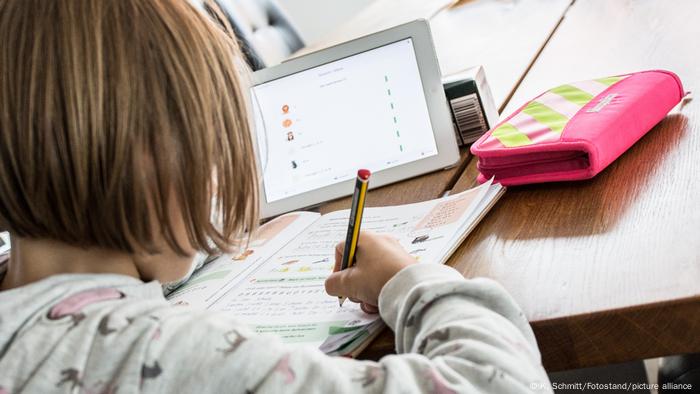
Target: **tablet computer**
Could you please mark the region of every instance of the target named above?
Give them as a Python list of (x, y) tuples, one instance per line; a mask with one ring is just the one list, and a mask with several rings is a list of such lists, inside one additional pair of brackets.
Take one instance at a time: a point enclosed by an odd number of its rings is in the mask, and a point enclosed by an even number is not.
[(296, 58), (282, 64), (253, 73), (251, 91), (257, 161), (262, 178), (261, 213), (266, 218), (352, 194), (357, 171), (363, 167), (372, 171), (371, 189), (453, 165), (460, 158), (428, 23), (422, 19), (412, 22)]

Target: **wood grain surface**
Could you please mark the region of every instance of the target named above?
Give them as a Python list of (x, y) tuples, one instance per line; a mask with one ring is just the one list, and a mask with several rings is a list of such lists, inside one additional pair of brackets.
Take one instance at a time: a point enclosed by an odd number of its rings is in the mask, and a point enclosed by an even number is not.
[(293, 56), (298, 56), (419, 18), (429, 19), (438, 57), (443, 75), (451, 74), (476, 65), (485, 65), (486, 75), (492, 89), (497, 108), (502, 107), (552, 33), (572, 0), (541, 0), (507, 1), (477, 0), (454, 2), (442, 0), (376, 0), (372, 5), (328, 35), (321, 42), (311, 43)]
[[(694, 100), (672, 112), (633, 147), (593, 180), (511, 188), (454, 256), (450, 263), (468, 277), (489, 276), (504, 285), (522, 306), (533, 325), (547, 370), (552, 371), (681, 353), (700, 351), (700, 197), (700, 100)], [(688, 91), (700, 87), (700, 62), (695, 41), (700, 35), (700, 1), (673, 1), (578, 1), (574, 4), (509, 103), (505, 115), (544, 90), (562, 83), (660, 67), (678, 73)], [(473, 186), (476, 173), (473, 159), (455, 186), (455, 193)]]
[[(466, 148), (460, 150), (460, 159), (454, 167), (433, 172), (428, 174), (374, 189), (369, 190), (366, 200), (366, 206), (385, 206), (406, 204), (434, 199), (441, 196), (451, 189), (463, 172), (466, 166), (470, 161), (471, 156)], [(351, 205), (352, 195), (320, 205), (318, 210), (323, 214), (344, 209), (349, 209)]]
[(491, 88), (496, 106), (500, 110), (504, 107), (512, 93), (556, 28), (570, 4), (572, 0), (536, 0), (514, 1), (473, 0), (459, 3), (444, 10), (431, 19), (430, 24), (438, 57), (443, 75), (447, 75), (463, 70), (469, 66), (482, 65)]

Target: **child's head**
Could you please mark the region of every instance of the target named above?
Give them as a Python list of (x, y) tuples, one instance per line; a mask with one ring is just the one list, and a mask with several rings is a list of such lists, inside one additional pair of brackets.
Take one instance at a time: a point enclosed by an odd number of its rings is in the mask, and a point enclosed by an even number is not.
[(208, 239), (224, 250), (246, 228), (253, 228), (257, 219), (257, 178), (242, 85), (238, 72), (238, 47), (224, 31), (184, 0), (0, 0), (0, 156), (0, 226), (19, 238), (52, 240), (84, 248), (101, 248), (137, 254), (172, 252), (185, 256), (196, 250), (210, 250)]

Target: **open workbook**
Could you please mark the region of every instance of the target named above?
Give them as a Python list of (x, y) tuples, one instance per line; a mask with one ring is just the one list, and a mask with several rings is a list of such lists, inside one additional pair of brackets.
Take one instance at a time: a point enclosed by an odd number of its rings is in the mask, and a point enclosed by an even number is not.
[[(279, 335), (284, 342), (317, 346), (326, 353), (337, 355), (355, 355), (384, 327), (379, 315), (365, 314), (357, 304), (348, 301), (340, 308), (337, 297), (327, 295), (323, 283), (334, 267), (334, 249), (336, 244), (345, 237), (349, 216), (349, 209), (322, 215), (310, 212), (294, 212), (279, 217), (263, 225), (250, 242), (247, 249), (236, 255), (223, 255), (204, 266), (187, 282), (167, 297), (173, 304), (190, 304), (228, 313), (248, 324), (258, 333)], [(393, 235), (420, 264), (443, 264), (501, 195), (505, 189), (489, 181), (473, 189), (443, 198), (413, 204), (365, 209), (361, 229)]]

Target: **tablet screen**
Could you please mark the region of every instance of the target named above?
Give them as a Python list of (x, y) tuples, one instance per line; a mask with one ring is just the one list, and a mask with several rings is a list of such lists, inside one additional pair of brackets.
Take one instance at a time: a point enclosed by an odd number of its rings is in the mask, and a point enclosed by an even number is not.
[(253, 105), (266, 200), (272, 202), (354, 178), (358, 169), (365, 168), (375, 172), (432, 156), (438, 153), (412, 40), (409, 38), (254, 86), (252, 90)]

